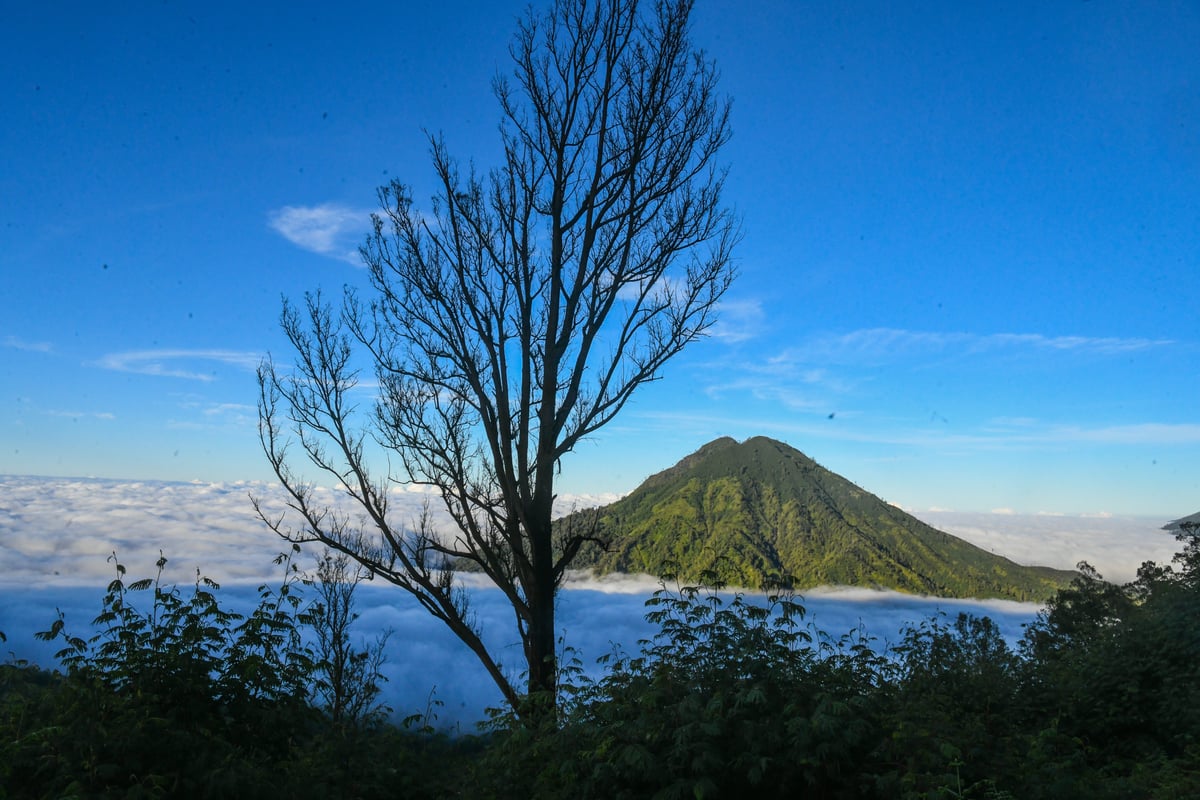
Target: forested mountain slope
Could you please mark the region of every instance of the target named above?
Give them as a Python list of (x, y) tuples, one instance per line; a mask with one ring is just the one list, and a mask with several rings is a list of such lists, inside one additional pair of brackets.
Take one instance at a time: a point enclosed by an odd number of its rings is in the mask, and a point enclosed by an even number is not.
[(830, 584), (873, 587), (950, 597), (989, 597), (1042, 601), (1069, 582), (1076, 573), (1017, 564), (928, 525), (821, 466), (796, 449), (764, 436), (739, 443), (730, 437), (713, 441), (667, 470), (652, 476), (633, 492), (614, 504), (564, 517), (560, 526), (590, 526), (607, 547), (589, 546), (581, 552), (574, 566), (624, 572), (673, 573), (690, 580), (709, 570), (731, 585), (756, 586), (775, 576), (790, 576), (798, 589)]

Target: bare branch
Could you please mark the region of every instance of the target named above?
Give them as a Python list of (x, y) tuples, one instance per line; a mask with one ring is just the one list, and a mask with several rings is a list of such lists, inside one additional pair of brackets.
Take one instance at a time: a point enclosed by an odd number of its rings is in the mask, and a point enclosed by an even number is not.
[[(264, 451), (290, 498), (288, 515), (272, 515), (256, 504), (264, 524), (291, 541), (320, 541), (405, 590), (456, 633), (480, 659), (515, 709), (521, 695), (480, 641), (465, 593), (455, 587), (454, 568), (473, 568), (486, 574), (508, 597), (526, 656), (527, 692), (555, 691), (554, 592), (581, 545), (597, 538), (585, 529), (555, 538), (550, 519), (560, 458), (615, 417), (640, 385), (659, 378), (664, 364), (712, 327), (718, 303), (734, 278), (730, 254), (739, 237), (737, 221), (721, 201), (725, 170), (715, 159), (729, 136), (729, 103), (716, 94), (717, 69), (687, 41), (691, 1), (557, 0), (545, 15), (528, 12), (511, 44), (513, 71), (493, 81), (502, 116), (503, 162), (484, 176), (460, 168), (439, 135), (428, 136), (437, 191), (427, 210), (418, 211), (402, 182), (381, 187), (372, 232), (361, 249), (371, 282), (369, 300), (348, 289), (337, 314), (316, 294), (297, 307), (285, 301), (281, 323), (296, 357), (293, 372), (282, 376), (270, 360), (260, 367), (260, 436)], [(420, 484), (435, 489), (456, 531), (434, 532), (429, 515), (407, 528), (389, 518), (388, 492), (395, 484)], [(298, 464), (333, 482), (360, 515), (353, 520), (335, 507), (321, 506)], [(370, 409), (360, 387), (359, 355), (371, 368), (379, 389)]]

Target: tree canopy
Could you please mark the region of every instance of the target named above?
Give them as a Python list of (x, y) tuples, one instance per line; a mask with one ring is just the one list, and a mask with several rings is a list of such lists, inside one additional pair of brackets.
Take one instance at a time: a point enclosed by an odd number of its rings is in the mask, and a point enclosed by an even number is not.
[[(514, 71), (493, 81), (502, 116), (503, 162), (485, 175), (462, 170), (439, 135), (429, 137), (438, 190), (428, 207), (419, 207), (401, 181), (381, 187), (373, 232), (360, 251), (370, 273), (370, 295), (347, 291), (338, 310), (314, 293), (300, 307), (285, 302), (281, 323), (296, 354), (294, 371), (283, 374), (271, 360), (260, 368), (262, 444), (300, 519), (260, 513), (272, 528), (292, 541), (321, 541), (405, 590), (473, 650), (514, 708), (526, 694), (554, 697), (556, 686), (555, 591), (589, 531), (555, 537), (550, 520), (561, 458), (616, 416), (640, 386), (659, 377), (665, 364), (713, 325), (718, 303), (734, 277), (730, 254), (740, 234), (735, 216), (721, 202), (725, 171), (717, 156), (729, 136), (729, 102), (717, 94), (717, 70), (688, 40), (689, 0), (557, 0), (544, 16), (532, 11), (519, 23), (511, 47)], [(523, 693), (508, 666), (486, 648), (452, 573), (460, 564), (481, 570), (510, 601), (523, 647), (527, 682)], [(449, 535), (389, 517), (388, 492), (399, 483), (434, 487), (457, 528)], [(362, 523), (319, 503), (299, 467), (306, 462), (343, 489), (362, 510)], [(372, 412), (359, 415), (350, 393), (362, 382), (354, 353), (366, 354), (379, 387)], [(369, 456), (378, 447), (387, 453), (387, 462)]]

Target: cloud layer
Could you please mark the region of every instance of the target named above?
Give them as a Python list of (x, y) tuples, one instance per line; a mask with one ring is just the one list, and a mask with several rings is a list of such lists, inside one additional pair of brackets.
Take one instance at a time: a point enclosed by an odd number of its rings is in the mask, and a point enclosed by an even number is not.
[(208, 382), (215, 380), (213, 371), (199, 371), (194, 362), (213, 362), (232, 366), (245, 370), (254, 370), (262, 359), (262, 353), (221, 350), (185, 349), (155, 349), (106, 354), (95, 363), (102, 368), (125, 372), (166, 377), (171, 377)]
[[(253, 606), (256, 585), (282, 577), (272, 560), (284, 546), (255, 516), (247, 496), (252, 493), (276, 508), (284, 500), (277, 487), (267, 483), (177, 483), (0, 476), (0, 624), (12, 655), (51, 664), (54, 647), (34, 641), (32, 634), (49, 626), (56, 608), (62, 609), (72, 630), (80, 633), (98, 610), (104, 584), (115, 575), (107, 557), (116, 551), (132, 577), (151, 577), (160, 550), (169, 558), (166, 580), (189, 587), (198, 571), (225, 585), (225, 600), (244, 610)], [(432, 692), (441, 705), (438, 724), (468, 728), (484, 717), (484, 708), (499, 703), (499, 695), (468, 650), (397, 588), (375, 582), (360, 587), (358, 629), (364, 638), (392, 629), (385, 668), (388, 701), (400, 715), (422, 710)], [(920, 515), (933, 524), (1021, 562), (1068, 566), (1086, 558), (1112, 579), (1128, 577), (1144, 559), (1168, 560), (1175, 540), (1147, 520), (927, 512)], [(807, 593), (808, 620), (835, 637), (861, 625), (882, 643), (897, 641), (904, 625), (940, 612), (952, 615), (961, 610), (990, 614), (1013, 641), (1038, 610), (1036, 605), (997, 601), (953, 601), (866, 590), (834, 589)], [(615, 576), (596, 581), (577, 576), (561, 594), (559, 624), (566, 641), (595, 675), (595, 659), (619, 645), (629, 651), (653, 632), (644, 619), (645, 601), (658, 584), (645, 576)], [(522, 654), (507, 603), (497, 589), (476, 585), (471, 588), (474, 608), (489, 643), (516, 673)], [(395, 492), (392, 505), (398, 520), (416, 517), (427, 495), (422, 491)], [(562, 497), (561, 509), (614, 499)]]
[(41, 341), (33, 342), (28, 341), (15, 336), (9, 335), (4, 338), (3, 343), (4, 347), (28, 352), (47, 353), (53, 351), (53, 346), (48, 342)]
[(889, 362), (899, 358), (936, 355), (962, 355), (973, 356), (985, 353), (1019, 350), (1089, 354), (1115, 356), (1174, 344), (1173, 340), (1138, 338), (1070, 336), (1050, 336), (1034, 333), (1005, 333), (983, 334), (959, 332), (920, 331), (886, 328), (870, 328), (819, 337), (787, 354), (787, 360), (818, 361), (829, 363), (869, 364)]
[(1002, 508), (991, 513), (940, 511), (912, 512), (932, 526), (1023, 564), (1033, 564), (1073, 570), (1080, 561), (1087, 561), (1109, 580), (1123, 583), (1134, 578), (1138, 566), (1145, 561), (1169, 562), (1178, 548), (1178, 543), (1171, 534), (1160, 529), (1166, 520), (1144, 517), (1058, 515), (1054, 514), (1016, 514)]

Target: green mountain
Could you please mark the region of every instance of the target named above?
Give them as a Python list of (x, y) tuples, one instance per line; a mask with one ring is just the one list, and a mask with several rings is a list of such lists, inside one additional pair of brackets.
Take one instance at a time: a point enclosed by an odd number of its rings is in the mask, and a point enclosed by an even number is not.
[(729, 437), (709, 443), (668, 470), (653, 475), (632, 493), (609, 506), (573, 514), (559, 521), (563, 530), (590, 530), (608, 546), (587, 545), (572, 565), (607, 572), (672, 573), (690, 581), (711, 570), (729, 585), (760, 586), (766, 579), (789, 575), (800, 590), (821, 585), (852, 585), (942, 596), (1044, 600), (1072, 579), (1074, 572), (1019, 565), (930, 526), (824, 468), (794, 448), (763, 436), (740, 443)]

